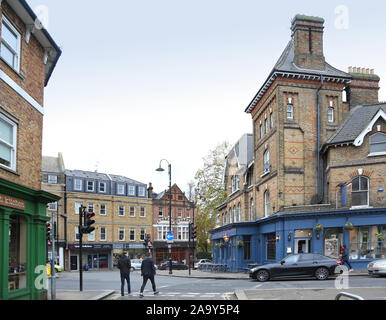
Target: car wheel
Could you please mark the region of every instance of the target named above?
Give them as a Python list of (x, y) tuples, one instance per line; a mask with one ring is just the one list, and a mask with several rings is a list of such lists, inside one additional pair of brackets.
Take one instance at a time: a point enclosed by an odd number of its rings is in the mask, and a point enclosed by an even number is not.
[(268, 280), (269, 278), (269, 274), (267, 270), (259, 270), (256, 274), (256, 279), (261, 282), (264, 282)]
[(322, 268), (318, 268), (315, 273), (315, 277), (319, 280), (326, 280), (328, 278), (329, 274), (329, 272), (327, 268), (321, 267)]

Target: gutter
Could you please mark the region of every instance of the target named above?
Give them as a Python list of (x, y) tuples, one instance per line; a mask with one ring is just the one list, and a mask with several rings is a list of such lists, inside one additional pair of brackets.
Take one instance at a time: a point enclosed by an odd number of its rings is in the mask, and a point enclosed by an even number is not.
[(321, 139), (320, 135), (321, 129), (320, 108), (320, 91), (322, 90), (324, 82), (323, 76), (321, 74), (321, 84), (317, 91), (317, 98), (316, 96), (317, 102), (317, 197), (318, 195), (317, 201), (319, 204), (323, 202), (324, 196), (324, 186), (323, 188), (324, 175), (321, 171), (323, 167), (323, 158), (321, 158), (321, 154), (320, 150), (321, 146)]

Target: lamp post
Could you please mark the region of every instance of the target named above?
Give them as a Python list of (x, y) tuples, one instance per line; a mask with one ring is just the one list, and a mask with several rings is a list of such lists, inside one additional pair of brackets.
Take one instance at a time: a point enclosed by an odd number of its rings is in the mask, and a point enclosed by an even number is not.
[[(161, 165), (162, 161), (166, 161), (168, 164), (169, 184), (169, 233), (173, 232), (172, 231), (172, 206), (171, 201), (172, 197), (171, 182), (171, 165), (166, 159), (162, 159), (159, 164), (159, 168), (156, 169), (157, 172), (161, 172), (165, 171), (162, 167)], [(169, 252), (169, 274), (172, 274), (172, 256), (171, 245), (170, 243)]]

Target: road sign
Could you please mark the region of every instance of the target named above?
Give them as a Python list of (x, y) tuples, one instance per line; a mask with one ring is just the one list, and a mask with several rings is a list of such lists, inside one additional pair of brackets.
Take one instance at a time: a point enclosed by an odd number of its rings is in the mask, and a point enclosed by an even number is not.
[(166, 235), (166, 238), (168, 241), (172, 241), (174, 238), (174, 234), (173, 233), (169, 233)]

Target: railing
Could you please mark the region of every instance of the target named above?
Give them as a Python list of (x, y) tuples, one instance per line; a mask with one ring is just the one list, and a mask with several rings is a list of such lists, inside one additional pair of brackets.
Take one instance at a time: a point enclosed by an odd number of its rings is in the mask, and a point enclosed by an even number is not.
[(348, 297), (354, 300), (364, 300), (363, 298), (357, 295), (356, 295), (349, 293), (344, 292), (340, 292), (335, 298), (335, 300), (341, 300), (339, 299), (343, 296)]

